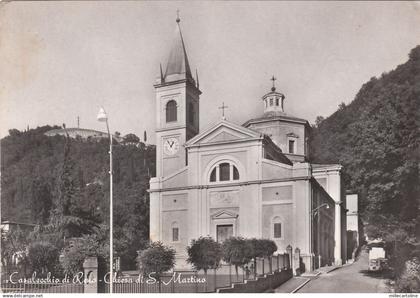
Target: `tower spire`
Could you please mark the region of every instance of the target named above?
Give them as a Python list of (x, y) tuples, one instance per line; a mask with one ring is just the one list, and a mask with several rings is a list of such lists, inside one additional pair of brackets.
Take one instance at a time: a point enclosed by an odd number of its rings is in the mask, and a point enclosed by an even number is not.
[(169, 56), (164, 75), (165, 82), (178, 81), (176, 80), (189, 79), (194, 82), (191, 72), (189, 63), (181, 30), (180, 23), (179, 10), (177, 10), (176, 26), (175, 30), (175, 34)]
[(164, 80), (164, 78), (162, 69), (162, 65), (160, 62), (160, 78), (162, 83)]

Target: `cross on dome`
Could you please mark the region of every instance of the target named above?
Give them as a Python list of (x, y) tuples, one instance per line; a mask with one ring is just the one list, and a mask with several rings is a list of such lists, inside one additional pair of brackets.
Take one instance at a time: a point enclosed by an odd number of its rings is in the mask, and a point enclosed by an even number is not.
[(275, 85), (275, 81), (278, 79), (274, 77), (274, 74), (270, 80), (274, 83), (271, 84), (273, 84), (271, 90), (272, 91), (274, 92), (276, 90)]

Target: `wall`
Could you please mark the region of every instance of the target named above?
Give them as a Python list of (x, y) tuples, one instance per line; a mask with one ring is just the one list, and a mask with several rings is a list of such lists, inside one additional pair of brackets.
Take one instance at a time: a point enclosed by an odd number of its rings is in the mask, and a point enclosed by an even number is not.
[(257, 280), (246, 280), (245, 283), (233, 284), (232, 288), (228, 288), (218, 289), (217, 293), (261, 293), (271, 289), (275, 289), (288, 280), (293, 277), (292, 269), (286, 269), (288, 270), (283, 270), (257, 278)]
[(315, 179), (311, 180), (312, 188), (312, 211), (312, 223), (312, 243), (315, 259), (314, 268), (317, 268), (321, 266), (332, 265), (334, 261), (334, 257), (335, 217), (335, 201), (331, 198), (320, 184)]
[[(293, 243), (294, 231), (294, 227), (293, 223), (294, 219), (292, 216), (293, 212), (293, 182), (281, 182), (277, 183), (274, 183), (262, 185), (262, 236), (264, 238), (269, 238), (275, 240), (279, 252), (285, 252), (287, 245)], [(275, 218), (281, 223), (281, 238), (274, 238), (274, 231), (273, 227)]]

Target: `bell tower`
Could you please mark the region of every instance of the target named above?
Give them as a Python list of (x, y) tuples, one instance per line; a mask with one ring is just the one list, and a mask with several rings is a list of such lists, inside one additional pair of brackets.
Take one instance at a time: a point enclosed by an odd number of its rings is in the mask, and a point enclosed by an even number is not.
[(187, 165), (187, 154), (184, 146), (185, 142), (199, 133), (199, 98), (201, 91), (199, 90), (198, 75), (194, 81), (191, 71), (187, 56), (180, 26), (180, 20), (178, 16), (176, 20), (175, 34), (164, 73), (161, 65), (159, 74), (154, 85), (156, 97), (156, 177), (165, 177), (181, 169)]

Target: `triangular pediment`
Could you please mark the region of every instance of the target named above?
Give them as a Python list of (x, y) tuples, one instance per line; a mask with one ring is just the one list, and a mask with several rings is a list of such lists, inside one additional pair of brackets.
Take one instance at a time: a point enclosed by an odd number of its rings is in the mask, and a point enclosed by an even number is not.
[(214, 126), (200, 134), (196, 136), (192, 139), (187, 142), (186, 145), (188, 147), (200, 144), (225, 143), (234, 141), (238, 141), (259, 138), (263, 136), (260, 133), (244, 127), (235, 124), (224, 120)]
[(238, 214), (225, 210), (223, 210), (216, 213), (211, 216), (212, 219), (228, 219), (237, 218), (238, 216)]

